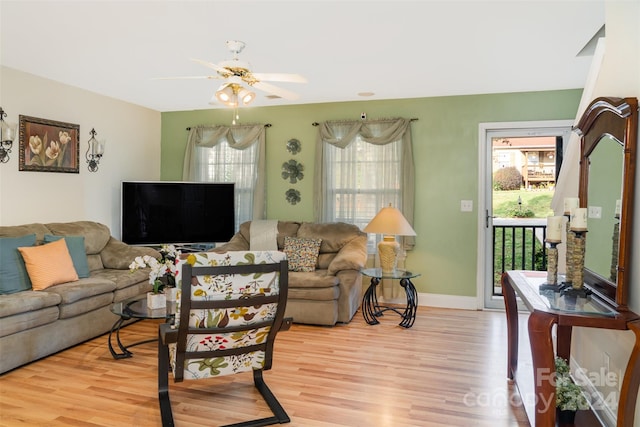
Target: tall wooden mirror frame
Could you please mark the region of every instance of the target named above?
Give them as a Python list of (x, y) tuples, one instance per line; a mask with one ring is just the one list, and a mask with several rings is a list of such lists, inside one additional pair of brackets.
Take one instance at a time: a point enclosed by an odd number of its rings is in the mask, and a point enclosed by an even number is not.
[[(634, 98), (624, 98), (603, 97), (593, 100), (573, 130), (581, 136), (581, 148), (579, 186), (580, 207), (588, 208), (589, 170), (590, 161), (589, 157), (601, 139), (608, 136), (617, 139), (624, 148), (620, 222), (617, 278), (616, 283), (586, 268), (584, 272), (585, 283), (594, 293), (620, 311), (628, 311), (628, 283), (632, 237), (634, 188), (635, 178), (637, 137), (638, 131), (638, 100)], [(587, 244), (595, 244), (589, 241), (587, 233)], [(611, 244), (608, 242), (594, 243), (597, 244)]]

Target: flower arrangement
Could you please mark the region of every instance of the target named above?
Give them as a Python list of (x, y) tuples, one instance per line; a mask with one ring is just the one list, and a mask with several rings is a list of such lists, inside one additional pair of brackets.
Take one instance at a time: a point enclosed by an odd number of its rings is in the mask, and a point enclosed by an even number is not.
[(589, 404), (580, 387), (571, 380), (570, 373), (570, 369), (567, 361), (559, 357), (555, 357), (556, 379), (556, 407), (562, 411), (573, 411), (589, 409)]
[(153, 257), (147, 255), (140, 257), (136, 257), (129, 267), (131, 271), (148, 267), (152, 270), (149, 273), (149, 282), (152, 286), (152, 291), (155, 295), (159, 293), (166, 287), (175, 287), (175, 277), (178, 272), (176, 266), (177, 260), (181, 253), (174, 245), (168, 245), (166, 244), (161, 246), (160, 251), (161, 257), (159, 260)]

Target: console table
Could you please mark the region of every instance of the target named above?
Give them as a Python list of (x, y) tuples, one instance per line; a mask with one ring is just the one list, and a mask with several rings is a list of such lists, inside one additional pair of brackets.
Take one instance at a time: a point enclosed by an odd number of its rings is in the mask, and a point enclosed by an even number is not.
[[(403, 270), (394, 270), (390, 272), (383, 272), (381, 268), (367, 268), (360, 271), (363, 275), (371, 278), (370, 284), (364, 295), (362, 305), (363, 316), (366, 322), (371, 325), (378, 324), (377, 317), (382, 316), (385, 311), (393, 311), (401, 316), (403, 320), (398, 324), (405, 328), (410, 328), (414, 323), (417, 311), (418, 301), (418, 297), (416, 289), (410, 279), (420, 276), (421, 274)], [(407, 303), (403, 310), (389, 306), (383, 306), (379, 304), (377, 299), (376, 288), (381, 279), (391, 279), (400, 280), (400, 285), (405, 289)]]
[[(552, 290), (540, 290), (539, 286), (545, 282), (547, 273), (538, 271), (509, 271), (502, 275), (502, 287), (507, 318), (508, 340), (508, 377), (515, 382), (522, 396), (536, 396), (534, 408), (527, 408), (527, 414), (532, 424), (538, 427), (550, 427), (556, 425), (555, 403), (548, 409), (546, 402), (555, 402), (555, 388), (553, 380), (555, 370), (552, 328), (556, 325), (556, 343), (557, 355), (567, 360), (570, 358), (572, 327), (576, 326), (620, 330), (632, 330), (637, 338), (626, 369), (620, 394), (617, 419), (617, 426), (633, 427), (634, 423), (635, 408), (640, 382), (640, 367), (638, 361), (640, 354), (640, 316), (630, 311), (618, 312), (604, 302), (592, 295), (587, 298), (579, 298), (564, 296)], [(518, 311), (516, 295), (520, 297), (531, 313), (528, 322), (528, 329), (533, 365), (533, 390), (523, 390), (525, 380), (521, 381), (517, 372), (518, 362)], [(576, 420), (576, 425), (600, 425), (596, 417), (589, 411), (580, 411)]]

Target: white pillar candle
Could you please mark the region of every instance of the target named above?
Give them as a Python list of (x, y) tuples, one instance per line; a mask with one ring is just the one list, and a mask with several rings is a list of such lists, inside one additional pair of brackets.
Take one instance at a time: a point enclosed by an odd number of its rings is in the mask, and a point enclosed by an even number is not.
[(587, 208), (576, 208), (571, 211), (571, 230), (578, 231), (587, 231)]
[(565, 216), (570, 214), (572, 209), (577, 208), (579, 208), (579, 198), (565, 198), (564, 201), (564, 212)]
[(547, 224), (546, 239), (548, 242), (557, 243), (561, 242), (562, 238), (563, 224), (564, 216), (551, 216), (547, 218)]

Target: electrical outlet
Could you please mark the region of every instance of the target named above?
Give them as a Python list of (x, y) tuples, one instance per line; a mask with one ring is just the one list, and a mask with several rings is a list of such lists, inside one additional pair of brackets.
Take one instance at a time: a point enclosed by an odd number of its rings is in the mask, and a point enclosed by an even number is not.
[(602, 208), (598, 206), (589, 206), (588, 211), (588, 218), (599, 219), (603, 218), (602, 217)]
[(472, 212), (473, 208), (473, 201), (471, 200), (461, 200), (460, 204), (460, 208), (461, 212)]

